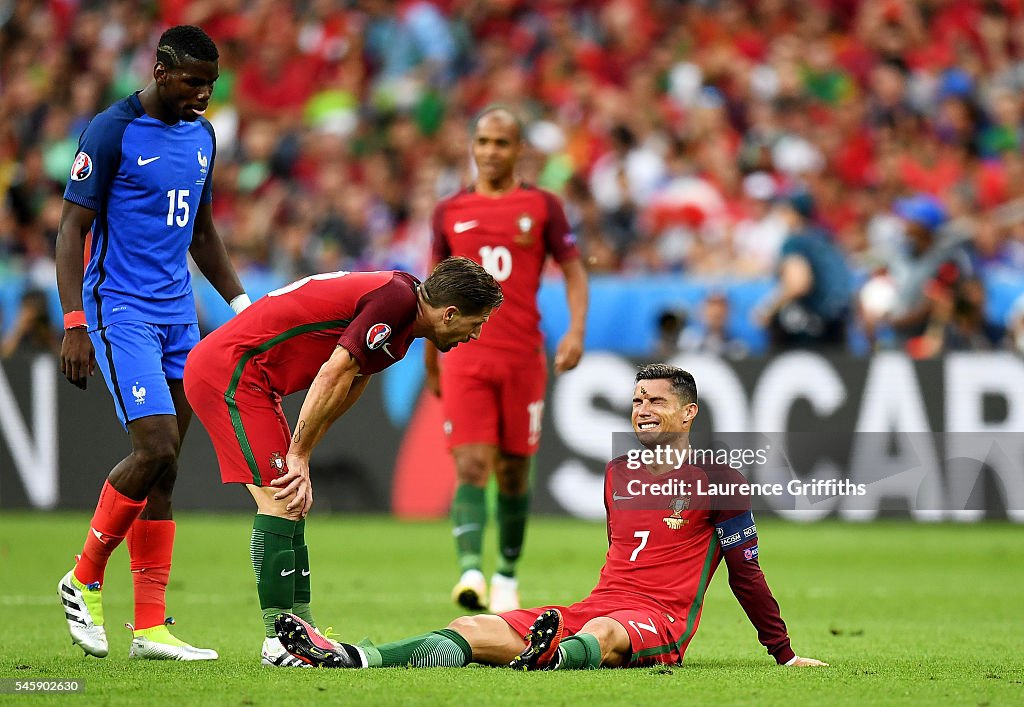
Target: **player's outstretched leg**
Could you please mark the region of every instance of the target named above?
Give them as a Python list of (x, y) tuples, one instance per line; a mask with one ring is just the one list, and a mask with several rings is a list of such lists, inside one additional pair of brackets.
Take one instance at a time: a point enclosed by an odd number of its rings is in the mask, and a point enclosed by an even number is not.
[(539, 616), (530, 628), (529, 633), (524, 637), (528, 643), (527, 647), (509, 663), (509, 667), (519, 670), (543, 670), (556, 668), (556, 659), (564, 630), (563, 617), (558, 609), (548, 609)]
[(311, 666), (333, 668), (359, 668), (366, 667), (367, 663), (365, 656), (359, 648), (350, 644), (340, 643), (326, 639), (310, 625), (294, 614), (284, 613), (275, 618), (275, 626), (277, 637), (289, 654)]
[(58, 594), (63, 606), (73, 644), (79, 645), (87, 654), (102, 658), (108, 654), (108, 642), (105, 634), (100, 586), (99, 581), (85, 586), (75, 578), (72, 569), (61, 579), (58, 586)]
[(135, 659), (190, 661), (216, 660), (219, 656), (215, 650), (195, 647), (173, 636), (167, 628), (175, 623), (173, 617), (168, 617), (161, 625), (137, 631), (132, 624), (125, 624), (134, 634), (129, 653), (129, 659)]

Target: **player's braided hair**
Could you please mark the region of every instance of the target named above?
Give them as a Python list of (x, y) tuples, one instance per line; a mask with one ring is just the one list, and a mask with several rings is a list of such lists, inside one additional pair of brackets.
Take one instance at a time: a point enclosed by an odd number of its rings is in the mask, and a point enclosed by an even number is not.
[(155, 58), (169, 69), (177, 68), (189, 58), (200, 61), (209, 62), (214, 62), (218, 60), (219, 54), (216, 46), (212, 39), (200, 28), (192, 25), (179, 25), (166, 30), (160, 37)]
[(421, 287), (425, 301), (433, 307), (441, 307), (456, 306), (462, 313), (472, 316), (478, 315), (486, 310), (498, 307), (503, 302), (503, 295), (500, 287), (494, 279), (482, 266), (465, 257), (450, 257), (439, 263)]
[(678, 395), (682, 402), (688, 404), (697, 402), (697, 388), (693, 375), (681, 368), (662, 363), (653, 363), (645, 365), (637, 372), (635, 382), (638, 383), (643, 380), (651, 380), (664, 379), (670, 381), (674, 392)]

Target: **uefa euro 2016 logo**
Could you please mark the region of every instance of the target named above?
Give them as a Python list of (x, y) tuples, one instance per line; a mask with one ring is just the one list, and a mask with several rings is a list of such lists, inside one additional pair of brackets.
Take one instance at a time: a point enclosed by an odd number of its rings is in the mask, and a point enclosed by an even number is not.
[(86, 153), (81, 151), (77, 154), (72, 166), (70, 176), (71, 180), (76, 181), (82, 181), (86, 179), (92, 174), (93, 168), (93, 162), (90, 156)]

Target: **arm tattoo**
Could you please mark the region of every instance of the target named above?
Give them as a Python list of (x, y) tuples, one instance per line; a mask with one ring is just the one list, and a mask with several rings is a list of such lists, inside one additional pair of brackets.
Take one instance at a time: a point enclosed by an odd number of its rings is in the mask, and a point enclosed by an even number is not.
[(305, 421), (300, 420), (297, 426), (297, 428), (292, 438), (293, 443), (297, 443), (301, 441), (301, 435), (303, 430), (305, 426)]

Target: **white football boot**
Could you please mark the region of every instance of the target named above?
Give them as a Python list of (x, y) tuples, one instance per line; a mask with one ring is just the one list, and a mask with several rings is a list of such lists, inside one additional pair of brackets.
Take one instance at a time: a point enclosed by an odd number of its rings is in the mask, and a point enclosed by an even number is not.
[(280, 639), (276, 637), (266, 637), (264, 640), (261, 653), (261, 665), (269, 667), (297, 667), (308, 668), (313, 666), (297, 658), (288, 652), (281, 643)]
[(508, 577), (497, 573), (492, 576), (490, 589), (489, 606), (489, 612), (496, 614), (520, 609), (520, 602), (517, 579)]
[(79, 645), (87, 654), (102, 658), (108, 655), (109, 648), (104, 626), (100, 583), (83, 585), (74, 577), (72, 569), (61, 579), (58, 586), (58, 595), (61, 600), (73, 644)]
[(165, 623), (154, 627), (142, 630), (135, 630), (131, 624), (124, 625), (133, 631), (133, 638), (129, 653), (129, 659), (135, 659), (190, 661), (215, 660), (219, 657), (217, 652), (212, 649), (198, 648), (182, 641), (171, 634), (167, 627), (174, 624), (173, 618), (167, 618)]
[(464, 572), (452, 591), (453, 602), (470, 611), (486, 611), (487, 607), (485, 603), (487, 594), (486, 581), (481, 571), (476, 569), (471, 569)]

